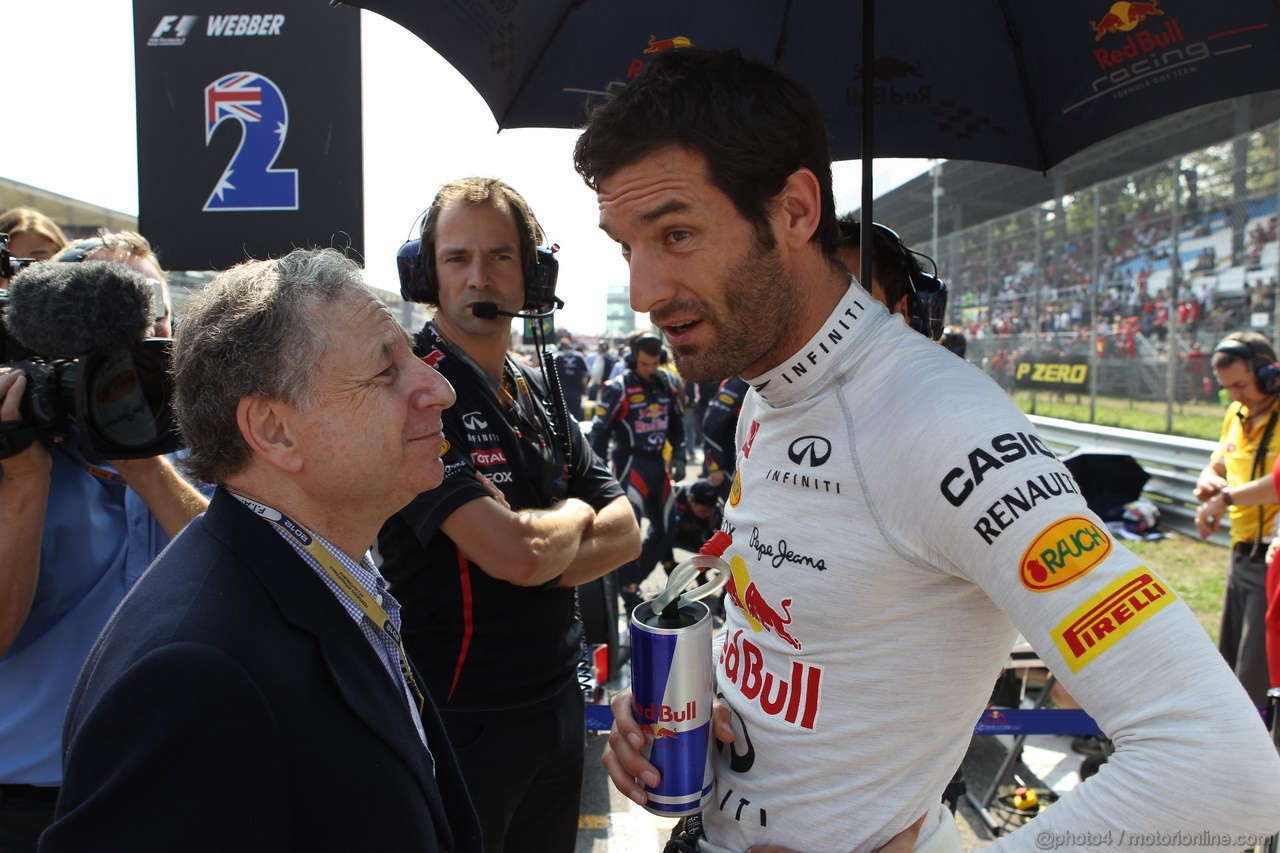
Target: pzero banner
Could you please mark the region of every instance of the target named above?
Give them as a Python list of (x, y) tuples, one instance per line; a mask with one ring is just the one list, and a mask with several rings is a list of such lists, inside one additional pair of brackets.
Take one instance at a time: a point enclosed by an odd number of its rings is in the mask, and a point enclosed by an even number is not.
[(1065, 355), (1063, 356), (1042, 356), (1038, 358), (1030, 357), (1018, 360), (1015, 367), (1015, 387), (1019, 390), (1046, 390), (1081, 393), (1088, 392), (1088, 357), (1081, 355)]
[(313, 0), (133, 0), (134, 16), (139, 175), (139, 229), (159, 251), (166, 269), (222, 269), (246, 259), (278, 256), (300, 246), (331, 246), (363, 253), (362, 130), (359, 11), (346, 5), (333, 8)]

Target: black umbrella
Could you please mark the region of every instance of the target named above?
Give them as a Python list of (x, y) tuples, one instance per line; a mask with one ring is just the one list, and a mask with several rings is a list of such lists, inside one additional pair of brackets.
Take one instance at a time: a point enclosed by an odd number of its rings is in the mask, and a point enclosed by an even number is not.
[[(862, 48), (864, 3), (808, 0), (545, 0), (479, 3), (472, 0), (350, 0), (406, 26), (456, 67), (488, 102), (500, 128), (579, 126), (591, 105), (626, 84), (654, 53), (684, 46), (739, 47), (746, 55), (776, 64), (817, 96), (829, 116), (834, 159), (855, 159), (862, 154), (864, 106), (875, 109), (875, 153), (880, 156), (977, 160), (1044, 170), (1100, 140), (1165, 115), (1229, 97), (1280, 88), (1280, 7), (1275, 0), (1195, 0), (1018, 2), (979, 0), (880, 3), (875, 9), (875, 62), (867, 63)], [(865, 105), (860, 90), (869, 77), (873, 83), (871, 103)]]
[(871, 161), (875, 156), (960, 159), (1007, 164), (1043, 171), (1097, 142), (1160, 117), (1233, 96), (1280, 89), (1280, 2), (1276, 0), (1060, 0), (1053, 2), (974, 0), (888, 3), (802, 0), (500, 0), (342, 0), (386, 16), (422, 38), (471, 82), (489, 105), (500, 128), (580, 126), (591, 106), (626, 84), (654, 53), (683, 47), (740, 48), (745, 55), (776, 64), (812, 92), (827, 111), (834, 159), (863, 158), (863, 220), (871, 220)]
[(1150, 474), (1130, 455), (1122, 452), (1101, 450), (1077, 450), (1061, 459), (1074, 478), (1089, 508), (1104, 520), (1117, 520), (1121, 518), (1126, 505), (1140, 497)]

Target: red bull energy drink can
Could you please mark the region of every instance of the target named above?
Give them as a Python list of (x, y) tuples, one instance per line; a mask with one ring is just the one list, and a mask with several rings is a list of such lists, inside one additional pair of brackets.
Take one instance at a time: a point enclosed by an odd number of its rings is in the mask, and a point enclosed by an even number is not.
[[(675, 567), (665, 593), (636, 607), (630, 621), (633, 716), (648, 734), (648, 759), (659, 771), (660, 781), (657, 787), (646, 787), (646, 810), (659, 816), (680, 817), (701, 812), (710, 800), (713, 782), (710, 756), (713, 691), (712, 648), (712, 618), (709, 608), (698, 599), (716, 592), (728, 579), (728, 567), (719, 558), (700, 555)], [(713, 581), (678, 599), (674, 596), (702, 569), (714, 566), (721, 571)]]

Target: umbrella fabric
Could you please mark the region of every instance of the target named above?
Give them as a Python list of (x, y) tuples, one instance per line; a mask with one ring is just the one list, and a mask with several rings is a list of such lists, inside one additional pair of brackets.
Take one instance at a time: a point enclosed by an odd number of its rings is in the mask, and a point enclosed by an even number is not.
[(1065, 456), (1061, 460), (1075, 479), (1088, 506), (1104, 520), (1121, 519), (1126, 505), (1138, 499), (1149, 476), (1142, 466), (1130, 455), (1119, 452), (1080, 450)]
[(874, 156), (962, 159), (1014, 165), (1042, 171), (1101, 140), (1160, 117), (1222, 99), (1280, 87), (1280, 0), (1194, 0), (1017, 2), (986, 0), (876, 4), (875, 62), (862, 57), (862, 3), (807, 0), (528, 0), (478, 3), (473, 0), (347, 0), (396, 21), (419, 36), (459, 70), (485, 98), (501, 127), (579, 127), (591, 106), (626, 84), (656, 52), (690, 46), (741, 49), (745, 55), (776, 64), (812, 92), (827, 111), (835, 159), (861, 157), (863, 74), (874, 77)]

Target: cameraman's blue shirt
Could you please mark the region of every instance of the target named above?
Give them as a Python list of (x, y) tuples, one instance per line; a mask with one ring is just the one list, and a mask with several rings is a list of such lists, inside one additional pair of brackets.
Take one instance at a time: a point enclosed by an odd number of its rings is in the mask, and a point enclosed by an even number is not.
[(82, 665), (103, 626), (125, 594), (169, 540), (140, 497), (118, 479), (91, 473), (79, 456), (77, 447), (52, 449), (51, 481), (41, 548), (40, 575), (31, 612), (7, 654), (0, 661), (0, 784), (60, 785), (61, 779), (61, 734), (68, 701)]

